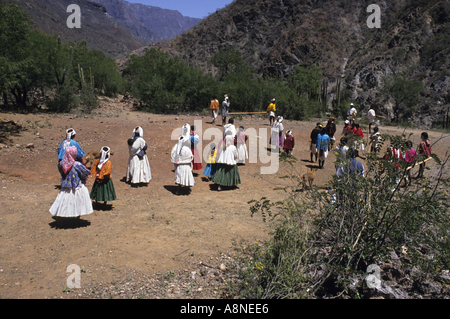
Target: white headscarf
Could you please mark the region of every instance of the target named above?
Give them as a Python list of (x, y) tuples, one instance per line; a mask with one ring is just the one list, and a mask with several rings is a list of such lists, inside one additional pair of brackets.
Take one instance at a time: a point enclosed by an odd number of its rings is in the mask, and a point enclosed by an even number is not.
[(288, 130), (286, 133), (286, 137), (293, 135), (292, 134), (291, 130)]
[(274, 122), (272, 128), (275, 129), (282, 131), (284, 128), (281, 124), (282, 120), (283, 122), (283, 118), (282, 116), (278, 116), (278, 118)]
[(139, 133), (139, 137), (143, 137), (143, 131), (142, 127), (139, 126), (135, 128), (132, 133), (132, 138), (136, 136), (136, 133)]
[(183, 144), (187, 143), (189, 141), (190, 143), (190, 125), (186, 123), (186, 124), (183, 125), (179, 139), (177, 145), (177, 154), (180, 155)]
[(70, 128), (66, 130), (66, 140), (64, 144), (64, 149), (68, 147), (70, 144), (70, 142), (72, 138), (76, 133), (74, 129), (72, 128)]
[(110, 155), (110, 148), (106, 146), (103, 146), (101, 150), (101, 157), (97, 166), (100, 171), (102, 167), (109, 159)]

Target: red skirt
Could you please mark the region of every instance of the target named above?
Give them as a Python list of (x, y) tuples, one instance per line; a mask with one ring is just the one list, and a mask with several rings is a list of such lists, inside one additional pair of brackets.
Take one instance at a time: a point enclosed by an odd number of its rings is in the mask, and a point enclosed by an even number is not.
[(191, 148), (191, 150), (193, 154), (194, 157), (193, 162), (193, 170), (201, 170), (202, 168), (202, 161), (199, 154), (198, 150), (195, 148)]

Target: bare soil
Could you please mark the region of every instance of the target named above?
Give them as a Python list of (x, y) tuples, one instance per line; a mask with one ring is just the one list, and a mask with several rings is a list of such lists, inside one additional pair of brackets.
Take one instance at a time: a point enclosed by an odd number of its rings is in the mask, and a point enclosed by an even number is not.
[[(202, 171), (195, 171), (195, 186), (187, 194), (177, 195), (170, 152), (175, 142), (170, 138), (174, 129), (181, 130), (182, 124), (202, 120), (202, 131), (210, 127), (221, 127), (210, 123), (210, 118), (201, 114), (179, 115), (156, 115), (133, 110), (131, 105), (115, 99), (102, 98), (100, 105), (91, 115), (73, 114), (26, 114), (0, 113), (0, 118), (14, 121), (22, 125), (22, 130), (9, 136), (0, 146), (0, 298), (228, 298), (233, 294), (227, 285), (235, 254), (234, 242), (251, 244), (264, 241), (269, 235), (269, 225), (258, 216), (251, 217), (248, 201), (265, 197), (272, 200), (280, 200), (286, 196), (285, 191), (273, 189), (290, 183), (280, 177), (291, 171), (284, 162), (277, 173), (272, 175), (260, 175), (260, 167), (269, 164), (255, 163), (239, 166), (242, 182), (237, 188), (217, 191), (217, 186), (203, 177)], [(94, 206), (94, 213), (83, 217), (78, 222), (59, 227), (48, 211), (59, 191), (60, 177), (57, 167), (57, 149), (69, 127), (73, 127), (77, 133), (76, 138), (85, 152), (99, 151), (102, 146), (110, 146), (112, 151), (113, 181), (118, 199), (109, 206)], [(127, 140), (135, 126), (143, 126), (153, 178), (147, 186), (134, 187), (125, 182), (128, 158)], [(299, 160), (293, 165), (298, 173), (302, 174), (318, 164), (309, 162), (309, 135), (316, 122), (286, 121), (284, 127), (293, 131), (296, 141), (293, 155)], [(247, 128), (269, 128), (266, 117), (244, 116), (236, 119), (235, 125)], [(331, 151), (323, 169), (317, 171), (315, 185), (324, 185), (334, 171), (334, 156)], [(81, 266), (81, 288), (67, 289), (67, 267), (72, 264)], [(432, 151), (441, 157), (449, 150), (450, 139), (443, 139)], [(405, 129), (394, 127), (381, 127), (382, 133), (401, 134)], [(412, 140), (418, 144), (421, 130), (415, 129), (405, 131), (413, 134)], [(429, 132), (432, 141), (442, 136), (440, 132)], [(426, 174), (434, 174), (434, 164), (430, 163)], [(92, 186), (93, 180), (91, 176), (86, 183), (89, 190)], [(338, 134), (343, 126), (338, 125)]]

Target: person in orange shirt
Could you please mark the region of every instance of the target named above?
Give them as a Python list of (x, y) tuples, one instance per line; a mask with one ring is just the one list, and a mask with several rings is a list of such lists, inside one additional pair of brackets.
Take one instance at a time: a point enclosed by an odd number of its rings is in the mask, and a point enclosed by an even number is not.
[(210, 124), (214, 124), (218, 114), (219, 106), (219, 102), (216, 97), (217, 96), (213, 96), (212, 100), (211, 101), (210, 107), (212, 119), (212, 123)]
[(101, 149), (101, 154), (100, 158), (95, 161), (91, 169), (91, 173), (95, 179), (92, 189), (90, 193), (90, 198), (97, 202), (102, 200), (106, 206), (107, 201), (111, 201), (116, 199), (115, 189), (111, 178), (112, 176), (112, 164), (110, 160), (110, 148), (106, 146)]

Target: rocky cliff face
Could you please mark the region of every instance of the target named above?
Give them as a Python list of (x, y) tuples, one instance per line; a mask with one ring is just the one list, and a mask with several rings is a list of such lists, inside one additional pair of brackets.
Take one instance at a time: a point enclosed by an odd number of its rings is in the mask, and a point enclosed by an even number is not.
[(229, 45), (241, 50), (245, 61), (255, 69), (258, 74), (284, 76), (296, 65), (306, 66), (316, 63), (323, 71), (323, 76), (328, 79), (330, 99), (337, 79), (342, 78), (342, 88), (350, 92), (351, 98), (360, 108), (360, 112), (365, 112), (370, 107), (375, 107), (377, 113), (391, 117), (393, 101), (389, 96), (380, 93), (381, 79), (387, 74), (400, 74), (412, 80), (422, 81), (427, 87), (415, 117), (407, 119), (426, 126), (442, 124), (442, 116), (450, 105), (449, 87), (450, 81), (450, 1), (404, 0), (378, 3), (381, 10), (381, 28), (368, 28), (367, 19), (373, 13), (366, 10), (373, 0), (303, 0), (236, 0), (225, 8), (211, 15), (199, 24), (168, 42), (152, 45), (173, 56), (180, 56), (191, 64), (214, 73), (214, 69), (206, 59)]

